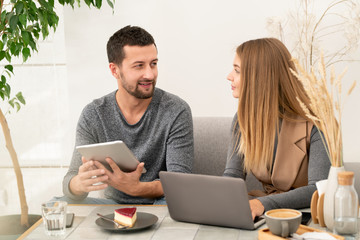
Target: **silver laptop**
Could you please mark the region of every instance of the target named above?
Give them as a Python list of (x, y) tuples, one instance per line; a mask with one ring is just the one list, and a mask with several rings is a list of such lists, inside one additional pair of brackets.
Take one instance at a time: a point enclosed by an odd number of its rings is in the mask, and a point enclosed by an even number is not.
[(171, 218), (178, 221), (229, 227), (252, 230), (257, 228), (266, 222), (263, 217), (257, 218), (253, 222), (250, 208), (246, 185), (242, 179), (226, 177), (169, 172), (161, 171), (160, 178)]

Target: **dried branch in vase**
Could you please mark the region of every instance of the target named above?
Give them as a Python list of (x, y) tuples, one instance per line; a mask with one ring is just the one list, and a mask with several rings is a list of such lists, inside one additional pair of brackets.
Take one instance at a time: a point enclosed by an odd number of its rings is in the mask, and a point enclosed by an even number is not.
[[(306, 92), (310, 100), (309, 106), (307, 106), (298, 99), (299, 102), (307, 117), (313, 121), (315, 125), (323, 134), (322, 139), (327, 148), (327, 153), (331, 162), (331, 165), (335, 167), (339, 167), (343, 165), (342, 156), (343, 145), (342, 141), (341, 118), (343, 108), (341, 96), (342, 88), (342, 79), (346, 71), (345, 69), (339, 76), (336, 76), (333, 68), (332, 68), (329, 81), (327, 79), (326, 68), (323, 55), (321, 55), (317, 74), (314, 72), (314, 68), (312, 68), (310, 73), (306, 71), (302, 65), (295, 59), (293, 59), (294, 62), (298, 71), (297, 73), (291, 69), (292, 72), (303, 85)], [(355, 80), (347, 92), (347, 96), (351, 94), (356, 85), (356, 81)], [(330, 90), (328, 87), (329, 84)]]
[[(308, 71), (319, 62), (320, 51), (324, 51), (324, 65), (328, 67), (339, 62), (346, 62), (357, 61), (360, 59), (353, 59), (351, 54), (358, 49), (360, 38), (360, 5), (359, 0), (338, 0), (332, 1), (323, 8), (323, 4), (327, 1), (300, 0), (295, 10), (289, 11), (286, 17), (272, 17), (268, 18), (266, 27), (270, 37), (274, 37), (279, 39), (288, 46), (293, 56), (297, 58), (304, 68)], [(319, 11), (322, 5), (323, 11)]]

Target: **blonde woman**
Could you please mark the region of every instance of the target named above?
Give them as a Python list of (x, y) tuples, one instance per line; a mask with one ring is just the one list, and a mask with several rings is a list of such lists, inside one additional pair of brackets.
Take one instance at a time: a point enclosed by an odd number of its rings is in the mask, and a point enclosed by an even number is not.
[(229, 148), (227, 162), (223, 176), (246, 178), (247, 173), (252, 172), (257, 179), (263, 184), (263, 190), (253, 191), (248, 193), (256, 198), (249, 201), (253, 217), (262, 215), (265, 211), (276, 208), (305, 208), (310, 206), (311, 196), (316, 189), (315, 182), (327, 178), (330, 164), (320, 133), (310, 120), (306, 117), (296, 97), (306, 104), (310, 103), (301, 83), (290, 73), (290, 68), (295, 69), (289, 52), (281, 41), (271, 38), (265, 38), (247, 41), (237, 48), (233, 64), (233, 69), (227, 78), (231, 83), (233, 97), (238, 99), (238, 111), (233, 120), (232, 133), (232, 143)]

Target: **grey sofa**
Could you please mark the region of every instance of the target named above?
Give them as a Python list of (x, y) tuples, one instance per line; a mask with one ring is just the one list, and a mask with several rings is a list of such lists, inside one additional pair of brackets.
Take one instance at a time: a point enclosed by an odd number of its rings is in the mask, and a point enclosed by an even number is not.
[[(227, 152), (231, 134), (231, 129), (232, 117), (193, 117), (194, 131), (194, 141), (195, 155), (193, 167), (193, 173), (199, 174), (214, 175), (220, 176), (223, 174), (226, 163)], [(360, 162), (345, 162), (345, 170), (352, 171), (355, 173), (355, 187), (360, 197)], [(252, 175), (248, 175), (246, 181), (248, 191), (255, 189), (262, 189), (261, 183)]]
[[(193, 117), (194, 133), (194, 145), (195, 151), (194, 156), (193, 173), (198, 174), (212, 175), (221, 176), (223, 173), (225, 168), (228, 148), (230, 142), (232, 117)], [(256, 189), (262, 189), (262, 184), (251, 174), (249, 174), (246, 179), (246, 183), (248, 191)]]

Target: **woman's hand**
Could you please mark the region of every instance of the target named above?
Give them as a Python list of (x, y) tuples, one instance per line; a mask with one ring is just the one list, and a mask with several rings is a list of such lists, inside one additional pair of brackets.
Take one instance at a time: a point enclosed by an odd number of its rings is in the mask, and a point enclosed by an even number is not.
[(261, 202), (257, 199), (253, 199), (249, 201), (250, 207), (252, 214), (252, 216), (253, 220), (254, 220), (256, 216), (260, 216), (264, 213), (265, 209)]

